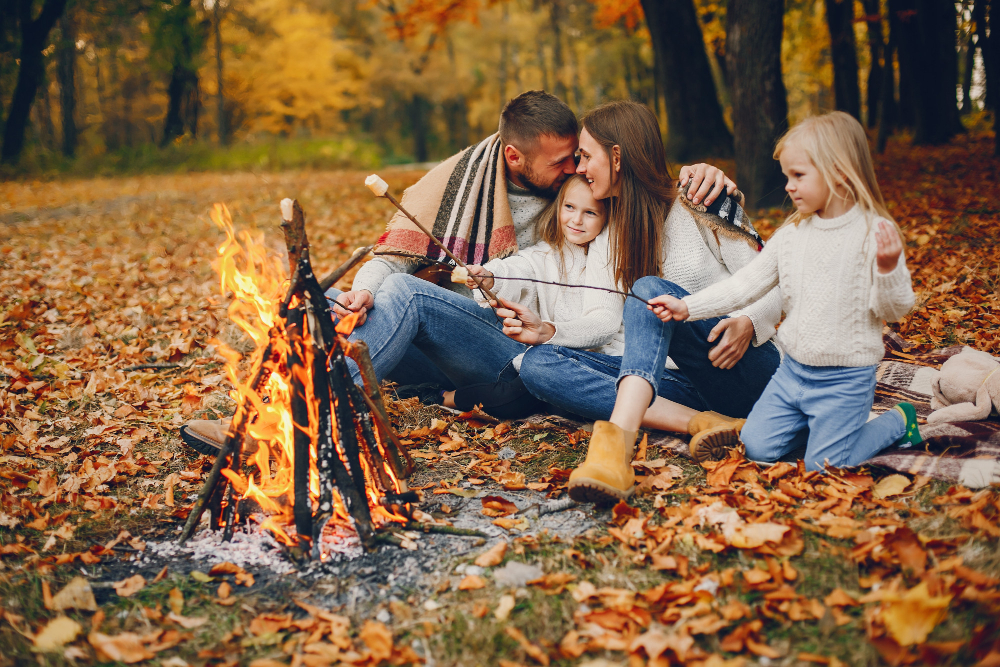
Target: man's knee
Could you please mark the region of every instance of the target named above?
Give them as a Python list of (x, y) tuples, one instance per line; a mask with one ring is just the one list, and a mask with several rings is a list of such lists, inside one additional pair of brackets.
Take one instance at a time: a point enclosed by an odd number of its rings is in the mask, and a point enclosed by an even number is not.
[(740, 432), (740, 439), (744, 444), (746, 451), (746, 457), (748, 460), (761, 462), (771, 462), (777, 458), (774, 454), (767, 446), (767, 436), (765, 431), (758, 420), (748, 420)]
[(648, 300), (654, 297), (666, 294), (680, 298), (688, 295), (688, 292), (674, 283), (659, 277), (653, 276), (646, 276), (641, 278), (633, 285), (632, 292), (643, 299)]

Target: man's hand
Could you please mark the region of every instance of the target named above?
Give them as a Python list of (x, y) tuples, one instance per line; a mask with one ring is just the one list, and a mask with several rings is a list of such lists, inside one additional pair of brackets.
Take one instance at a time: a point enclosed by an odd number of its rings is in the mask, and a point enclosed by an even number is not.
[(367, 290), (355, 290), (357, 291), (344, 292), (337, 297), (333, 307), (335, 314), (342, 318), (347, 316), (353, 312), (360, 312), (361, 315), (356, 326), (361, 326), (366, 321), (367, 313), (374, 305), (374, 296)]
[(877, 246), (877, 262), (879, 273), (884, 274), (890, 273), (896, 268), (903, 249), (899, 235), (889, 222), (880, 219), (876, 232)]
[(491, 291), (494, 285), (493, 274), (480, 265), (467, 265), (467, 269), (471, 277), (464, 282), (470, 290), (479, 288), (479, 284), (471, 276), (479, 276), (483, 288)]
[(679, 178), (680, 187), (685, 187), (690, 180), (687, 197), (696, 205), (703, 201), (706, 206), (715, 201), (724, 190), (731, 195), (736, 189), (736, 184), (719, 169), (713, 166), (703, 163), (681, 167)]
[(653, 312), (661, 321), (666, 322), (674, 320), (681, 321), (686, 320), (689, 316), (689, 312), (687, 306), (684, 301), (670, 295), (665, 294), (649, 299), (647, 308)]
[(544, 343), (550, 339), (555, 333), (554, 327), (549, 323), (542, 321), (540, 317), (528, 308), (516, 303), (501, 300), (500, 305), (495, 301), (490, 302), (496, 310), (497, 315), (504, 318), (503, 323), (503, 333), (514, 340), (529, 345), (536, 345)]
[(720, 342), (710, 350), (708, 356), (714, 367), (726, 370), (733, 368), (746, 352), (754, 334), (754, 326), (748, 315), (723, 319), (712, 329), (707, 339), (710, 343), (717, 340), (721, 333), (722, 337)]

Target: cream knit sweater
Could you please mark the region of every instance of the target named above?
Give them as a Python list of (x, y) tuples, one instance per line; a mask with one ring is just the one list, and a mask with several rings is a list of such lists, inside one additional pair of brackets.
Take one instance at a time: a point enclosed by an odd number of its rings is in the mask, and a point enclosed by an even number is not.
[[(624, 297), (618, 294), (597, 290), (565, 287), (515, 280), (497, 279), (492, 290), (500, 299), (518, 303), (531, 309), (555, 328), (555, 334), (546, 344), (591, 350), (614, 356), (622, 356), (625, 341), (620, 330), (623, 315)], [(496, 277), (527, 278), (572, 284), (614, 288), (613, 270), (608, 259), (608, 238), (606, 229), (589, 244), (588, 251), (574, 244), (565, 244), (563, 254), (565, 266), (561, 268), (558, 252), (542, 241), (507, 258), (492, 260), (483, 266)], [(485, 298), (479, 290), (474, 290), (475, 299), (485, 306)], [(519, 368), (519, 358), (514, 364)]]
[(858, 367), (878, 364), (884, 355), (882, 336), (883, 320), (898, 321), (915, 304), (910, 275), (902, 256), (893, 272), (881, 274), (876, 265), (877, 242), (876, 238), (877, 218), (856, 206), (844, 215), (829, 220), (813, 216), (797, 225), (785, 225), (776, 232), (755, 260), (728, 279), (685, 298), (691, 320), (710, 318), (750, 303), (779, 284), (786, 319), (778, 332), (778, 339), (784, 351), (797, 361), (805, 365)]

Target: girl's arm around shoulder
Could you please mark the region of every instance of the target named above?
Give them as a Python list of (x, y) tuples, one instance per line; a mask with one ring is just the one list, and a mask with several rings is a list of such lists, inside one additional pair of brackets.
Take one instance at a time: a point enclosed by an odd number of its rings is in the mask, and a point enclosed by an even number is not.
[(895, 322), (903, 318), (913, 307), (915, 300), (910, 272), (906, 266), (904, 248), (896, 226), (885, 220), (877, 220), (874, 233), (876, 238), (876, 251), (872, 267), (873, 279), (870, 307), (875, 316), (890, 322)]

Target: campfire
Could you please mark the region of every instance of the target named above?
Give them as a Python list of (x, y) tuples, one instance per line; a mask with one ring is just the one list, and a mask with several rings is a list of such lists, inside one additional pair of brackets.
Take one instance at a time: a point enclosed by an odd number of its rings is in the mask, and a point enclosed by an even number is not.
[[(391, 427), (365, 343), (347, 341), (357, 318), (348, 317), (335, 325), (324, 291), (365, 256), (367, 249), (361, 249), (322, 283), (316, 278), (311, 265), (303, 211), (297, 202), (285, 198), (281, 206), (290, 277), (279, 259), (269, 255), (262, 238), (243, 232), (237, 237), (227, 208), (217, 204), (211, 218), (226, 234), (217, 265), (223, 291), (235, 295), (228, 315), (257, 345), (250, 359), (250, 371), (242, 380), (238, 371), (241, 355), (225, 347), (228, 374), (237, 406), (228, 435), (182, 531), (180, 543), (190, 538), (208, 508), (210, 528), (223, 531), (227, 541), (251, 512), (265, 514), (261, 527), (268, 530), (297, 558), (323, 558), (322, 538), (329, 524), (352, 524), (366, 551), (380, 541), (398, 541), (385, 529), (409, 523), (416, 494), (408, 490), (406, 480), (414, 465)], [(354, 385), (348, 366), (348, 357), (360, 368), (364, 389)], [(245, 455), (248, 438), (258, 442), (257, 449)]]

